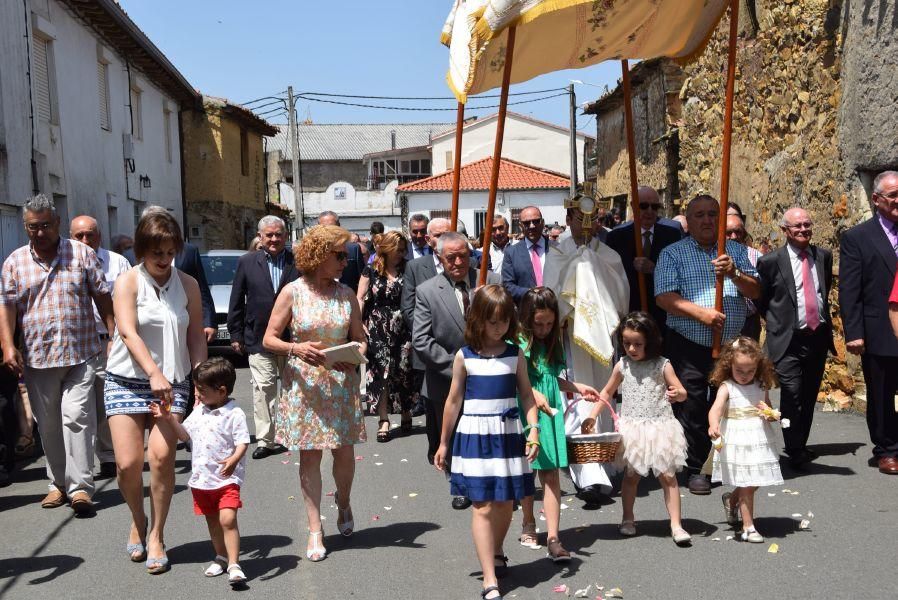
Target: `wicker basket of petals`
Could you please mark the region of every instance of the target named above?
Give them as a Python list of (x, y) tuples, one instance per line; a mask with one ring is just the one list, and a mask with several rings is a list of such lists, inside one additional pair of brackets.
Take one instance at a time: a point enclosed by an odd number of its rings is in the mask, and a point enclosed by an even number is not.
[(610, 412), (613, 418), (615, 431), (602, 433), (586, 432), (578, 434), (571, 434), (566, 436), (568, 458), (568, 462), (572, 464), (605, 463), (613, 462), (621, 446), (621, 436), (618, 430), (618, 417), (612, 406), (603, 399), (599, 399)]

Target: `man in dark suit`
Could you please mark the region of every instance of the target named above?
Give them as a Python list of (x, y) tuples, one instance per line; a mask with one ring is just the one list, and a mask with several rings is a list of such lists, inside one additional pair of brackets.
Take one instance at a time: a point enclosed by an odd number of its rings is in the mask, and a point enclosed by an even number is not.
[(428, 241), (428, 231), (429, 221), (428, 217), (422, 214), (414, 214), (409, 219), (409, 231), (411, 243), (407, 247), (406, 264), (414, 260), (423, 256), (431, 255), (433, 253)]
[[(437, 242), (441, 235), (449, 230), (451, 224), (449, 220), (442, 218), (436, 218), (428, 222), (426, 233), (427, 246), (431, 252), (407, 263), (405, 267), (400, 308), (407, 327), (411, 331), (413, 327), (413, 319), (415, 308), (417, 288), (426, 281), (437, 275), (443, 268), (435, 251)], [(414, 389), (419, 392), (419, 402), (413, 411), (414, 415), (426, 414), (427, 401), (422, 390), (424, 381), (424, 364), (418, 354), (413, 349), (412, 356), (413, 382)], [(427, 455), (432, 461), (432, 451)]]
[(285, 357), (279, 357), (263, 349), (262, 342), (276, 298), (284, 286), (297, 279), (299, 274), (295, 266), (292, 252), (285, 248), (286, 238), (286, 226), (281, 218), (269, 215), (260, 219), (258, 231), (263, 249), (244, 254), (238, 261), (230, 298), (227, 324), (231, 339), (231, 348), (240, 353), (247, 353), (253, 387), (253, 411), (257, 446), (252, 455), (253, 459), (260, 459), (285, 449), (274, 441), (277, 400), (277, 383), (285, 365)]
[(816, 454), (806, 447), (828, 351), (834, 351), (830, 310), (828, 298), (832, 281), (832, 252), (811, 244), (812, 222), (805, 209), (795, 207), (784, 212), (781, 225), (786, 241), (785, 246), (759, 258), (757, 265), (761, 286), (761, 296), (754, 304), (766, 319), (768, 354), (775, 364), (781, 388), (780, 411), (792, 423), (783, 432), (785, 451), (793, 467), (798, 467), (816, 458)]
[(549, 247), (549, 238), (543, 234), (544, 228), (544, 221), (540, 210), (534, 206), (530, 206), (523, 208), (518, 219), (525, 239), (516, 244), (507, 247), (504, 253), (501, 272), (503, 285), (512, 296), (515, 302), (519, 302), (525, 293), (531, 288), (543, 285), (543, 273), (545, 266), (546, 257)]
[(873, 188), (873, 200), (876, 210), (873, 218), (844, 232), (841, 238), (839, 300), (847, 351), (860, 356), (867, 390), (867, 423), (873, 445), (873, 455), (881, 472), (887, 474), (898, 474), (898, 414), (895, 410), (894, 397), (898, 388), (898, 339), (893, 335), (889, 319), (888, 300), (895, 279), (898, 247), (898, 171), (884, 171), (875, 178)]
[[(423, 390), (427, 400), (428, 461), (432, 462), (434, 454), (439, 447), (443, 421), (443, 412), (452, 377), (452, 367), (455, 354), (464, 345), (465, 313), (478, 283), (479, 272), (471, 263), (471, 254), (466, 237), (456, 232), (445, 232), (440, 238), (437, 249), (443, 268), (443, 272), (420, 285), (417, 290), (412, 332), (413, 347), (425, 366), (424, 386)], [(468, 498), (457, 497), (452, 500), (453, 509), (466, 509), (471, 503)], [(497, 274), (488, 273), (487, 283), (500, 283)]]
[[(348, 256), (347, 263), (339, 279), (340, 282), (349, 287), (355, 292), (357, 292), (360, 278), (366, 264), (365, 259), (358, 243), (350, 242), (344, 245)], [(318, 218), (318, 225), (333, 225), (340, 226), (339, 216), (332, 211), (323, 211)]]
[(630, 287), (630, 296), (629, 311), (642, 310), (639, 289), (639, 273), (645, 282), (648, 313), (652, 315), (662, 332), (665, 332), (666, 313), (657, 306), (654, 296), (654, 270), (662, 249), (682, 239), (681, 230), (661, 223), (659, 219), (659, 212), (661, 208), (661, 199), (652, 187), (641, 186), (638, 191), (638, 197), (640, 213), (640, 236), (643, 253), (641, 258), (636, 257), (634, 230), (634, 223), (630, 221), (615, 228), (607, 235), (607, 245), (617, 252), (622, 261)]

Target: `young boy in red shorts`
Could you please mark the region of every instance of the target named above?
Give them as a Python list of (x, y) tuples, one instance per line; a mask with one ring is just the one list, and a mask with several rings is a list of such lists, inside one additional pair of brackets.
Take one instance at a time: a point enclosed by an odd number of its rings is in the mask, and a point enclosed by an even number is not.
[(162, 404), (155, 403), (151, 405), (154, 416), (173, 428), (181, 441), (192, 440), (192, 474), (188, 484), (193, 495), (195, 514), (205, 516), (216, 556), (204, 573), (208, 577), (218, 576), (227, 571), (231, 587), (241, 587), (247, 579), (238, 562), (240, 541), (237, 519), (237, 509), (242, 507), (240, 488), (243, 483), (245, 468), (245, 454), (250, 441), (245, 414), (229, 396), (234, 388), (236, 373), (230, 362), (218, 356), (199, 364), (192, 373), (196, 398), (204, 407), (194, 410), (181, 425)]

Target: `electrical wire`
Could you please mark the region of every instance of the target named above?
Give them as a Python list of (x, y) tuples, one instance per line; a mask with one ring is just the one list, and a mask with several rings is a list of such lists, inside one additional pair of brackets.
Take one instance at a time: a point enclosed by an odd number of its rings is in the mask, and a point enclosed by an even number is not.
[(265, 96), (251, 100), (241, 103), (244, 106), (250, 105), (263, 100), (272, 99), (279, 99), (277, 98), (284, 95), (287, 93), (287, 89), (282, 91), (268, 96)]
[(286, 100), (281, 99), (277, 99), (277, 100), (263, 104), (254, 106), (248, 108), (253, 111), (257, 111), (273, 105), (286, 106)]
[[(410, 97), (388, 96), (377, 96), (342, 94), (315, 92), (300, 92), (297, 96), (319, 96), (335, 98), (347, 98), (377, 100), (407, 100), (411, 101), (456, 100), (455, 96), (431, 97)], [(549, 89), (509, 93), (508, 96), (518, 96), (542, 94), (559, 91), (567, 90), (567, 88), (553, 88)], [(471, 99), (500, 98), (499, 94), (490, 95), (472, 96)]]
[(263, 116), (274, 113), (279, 112), (285, 112), (287, 111), (286, 107), (280, 106), (275, 108), (260, 112), (254, 112), (258, 116)]
[[(308, 101), (355, 107), (403, 111), (426, 111), (430, 112), (441, 111), (456, 111), (457, 108), (404, 107), (389, 106), (354, 103), (310, 97), (301, 95), (297, 98)], [(508, 102), (507, 106), (519, 105), (537, 102), (561, 96), (568, 96), (566, 92), (528, 100), (523, 100), (515, 102)], [(480, 110), (485, 109), (498, 108), (500, 105), (485, 105), (483, 106), (466, 106), (466, 111)]]

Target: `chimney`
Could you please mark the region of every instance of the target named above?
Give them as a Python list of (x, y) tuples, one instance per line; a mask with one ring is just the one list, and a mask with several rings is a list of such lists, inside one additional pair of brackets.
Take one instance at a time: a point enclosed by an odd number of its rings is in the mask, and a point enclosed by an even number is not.
[(391, 149), (394, 150), (396, 149), (396, 131), (392, 129), (390, 134), (391, 140)]

